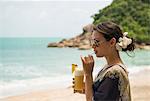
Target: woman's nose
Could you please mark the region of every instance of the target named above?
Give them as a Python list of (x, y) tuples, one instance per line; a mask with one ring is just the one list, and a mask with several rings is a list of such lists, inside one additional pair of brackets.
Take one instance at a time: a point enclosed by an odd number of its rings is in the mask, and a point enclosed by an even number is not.
[(95, 49), (97, 47), (94, 45), (92, 45), (92, 48)]

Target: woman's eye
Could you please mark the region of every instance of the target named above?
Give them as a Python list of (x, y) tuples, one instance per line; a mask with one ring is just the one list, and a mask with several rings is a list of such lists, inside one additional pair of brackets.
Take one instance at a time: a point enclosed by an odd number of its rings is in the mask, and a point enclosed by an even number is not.
[(94, 42), (98, 44), (100, 42), (98, 40), (94, 40), (96, 41)]

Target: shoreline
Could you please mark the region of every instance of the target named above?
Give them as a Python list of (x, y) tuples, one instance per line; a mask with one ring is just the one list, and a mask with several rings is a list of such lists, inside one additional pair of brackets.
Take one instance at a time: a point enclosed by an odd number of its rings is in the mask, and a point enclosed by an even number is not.
[[(73, 90), (71, 87), (63, 87), (65, 88), (48, 89), (36, 91), (30, 92), (24, 94), (13, 96), (8, 97), (1, 99), (0, 100), (1, 101), (67, 101), (65, 100), (74, 101), (85, 101), (85, 95), (83, 94), (75, 93), (74, 95)], [(132, 100), (135, 101), (146, 101), (150, 99), (150, 81), (146, 79), (150, 78), (150, 71), (145, 71), (147, 70), (143, 71), (141, 72), (143, 73), (137, 73), (133, 75), (134, 74), (129, 75), (130, 82), (131, 88), (131, 92)]]

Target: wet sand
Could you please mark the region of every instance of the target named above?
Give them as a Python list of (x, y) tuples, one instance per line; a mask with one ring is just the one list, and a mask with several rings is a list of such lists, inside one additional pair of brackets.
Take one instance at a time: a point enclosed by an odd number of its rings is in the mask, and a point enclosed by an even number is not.
[[(13, 96), (2, 99), (0, 101), (85, 101), (85, 96), (84, 94), (74, 93), (73, 94), (73, 89), (70, 87), (67, 88), (56, 89), (52, 89), (54, 90), (49, 89), (41, 91), (32, 92), (21, 95)], [(144, 71), (143, 73), (131, 75), (130, 76), (131, 91), (132, 101), (148, 101), (150, 98), (150, 71)]]

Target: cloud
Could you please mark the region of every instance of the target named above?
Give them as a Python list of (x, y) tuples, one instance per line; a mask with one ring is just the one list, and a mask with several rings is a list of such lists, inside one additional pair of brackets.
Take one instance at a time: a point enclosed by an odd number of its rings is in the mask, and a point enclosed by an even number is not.
[(90, 16), (98, 12), (99, 9), (111, 3), (106, 0), (105, 1), (105, 3), (101, 0), (99, 1), (85, 1), (87, 2), (81, 1), (76, 1), (72, 2), (68, 1), (62, 1), (64, 2), (57, 1), (53, 2), (49, 1), (43, 1), (35, 2), (31, 1), (29, 2), (1, 2), (0, 0), (0, 23), (0, 37), (14, 37), (18, 36), (21, 37), (28, 36), (32, 37), (45, 36), (60, 36), (71, 37), (81, 33), (82, 31), (82, 27), (87, 24), (92, 23), (92, 19), (93, 20)]
[(89, 14), (89, 12), (87, 10), (78, 8), (74, 8), (73, 10), (72, 8), (72, 12), (85, 14)]
[(39, 19), (44, 19), (48, 14), (48, 12), (44, 10), (42, 11), (41, 11), (39, 15)]
[[(68, 1), (71, 2), (71, 1), (85, 1), (86, 3), (87, 1), (100, 1), (100, 0), (0, 0), (5, 2), (5, 1), (19, 1), (20, 2), (20, 1)], [(113, 0), (105, 0), (106, 2), (108, 1), (108, 2)], [(102, 0), (101, 0), (102, 1)]]

